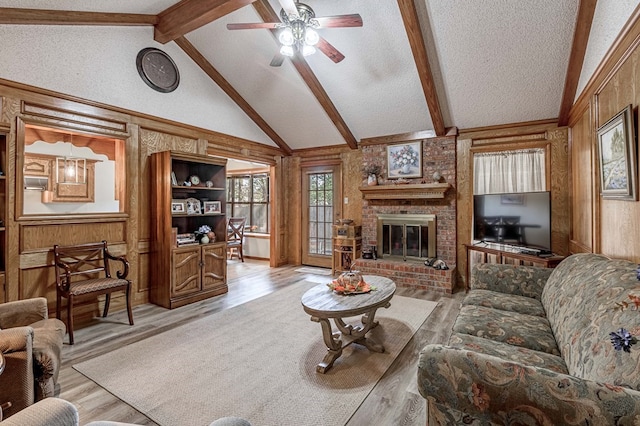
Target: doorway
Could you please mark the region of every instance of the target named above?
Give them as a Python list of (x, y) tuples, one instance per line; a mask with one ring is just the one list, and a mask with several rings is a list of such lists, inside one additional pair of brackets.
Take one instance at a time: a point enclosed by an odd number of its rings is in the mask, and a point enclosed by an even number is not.
[(336, 219), (341, 217), (342, 198), (341, 189), (342, 185), (341, 176), (341, 168), (339, 164), (323, 166), (302, 167), (302, 244), (302, 263), (306, 265), (331, 268), (332, 262), (332, 227)]

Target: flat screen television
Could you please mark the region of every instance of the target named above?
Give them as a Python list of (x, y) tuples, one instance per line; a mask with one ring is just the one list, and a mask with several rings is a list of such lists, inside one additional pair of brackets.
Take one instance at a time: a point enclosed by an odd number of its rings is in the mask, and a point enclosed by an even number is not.
[(531, 192), (499, 194), (474, 195), (474, 210), (473, 233), (474, 244), (482, 242), (504, 244), (542, 251), (551, 251), (551, 209), (550, 192)]

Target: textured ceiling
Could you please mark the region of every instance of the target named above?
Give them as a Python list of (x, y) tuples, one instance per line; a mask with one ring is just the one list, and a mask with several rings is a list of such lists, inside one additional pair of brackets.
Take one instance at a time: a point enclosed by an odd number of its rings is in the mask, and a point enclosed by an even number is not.
[[(320, 52), (307, 58), (307, 63), (346, 126), (346, 131), (341, 131), (291, 62), (287, 59), (278, 69), (268, 65), (279, 47), (268, 29), (228, 31), (226, 23), (262, 22), (253, 5), (246, 6), (186, 34), (185, 38), (200, 52), (289, 147), (297, 149), (346, 144), (345, 133), (353, 134), (354, 140), (434, 129), (420, 77), (424, 70), (417, 68), (397, 0), (306, 0), (319, 17), (359, 13), (365, 24), (360, 28), (329, 28), (319, 30), (321, 35), (347, 57), (337, 65)], [(414, 0), (445, 127), (455, 126), (461, 129), (555, 118), (559, 115), (579, 0), (539, 0), (526, 2), (509, 0)], [(640, 0), (600, 0), (598, 4), (577, 96)], [(177, 0), (0, 0), (0, 7), (85, 11), (157, 14), (174, 4)], [(280, 12), (278, 0), (269, 0), (271, 7)]]

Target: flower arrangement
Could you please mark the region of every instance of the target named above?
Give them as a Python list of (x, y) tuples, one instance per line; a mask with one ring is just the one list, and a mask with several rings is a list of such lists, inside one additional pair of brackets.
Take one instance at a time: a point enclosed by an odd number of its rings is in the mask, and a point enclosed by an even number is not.
[(390, 158), (392, 161), (394, 168), (401, 168), (404, 166), (412, 166), (417, 167), (419, 163), (419, 154), (411, 145), (406, 145), (401, 149), (390, 153)]
[(365, 177), (369, 176), (370, 175), (381, 176), (382, 172), (382, 167), (379, 165), (370, 163), (365, 165), (362, 169), (362, 171)]
[(197, 231), (196, 230), (195, 234), (198, 239), (202, 238), (202, 236), (207, 235), (212, 230), (210, 226), (206, 225), (201, 225)]
[[(610, 339), (613, 346), (616, 351), (622, 351), (630, 353), (631, 347), (638, 342), (637, 338), (631, 334), (626, 328), (621, 328), (618, 330), (610, 333)], [(625, 301), (616, 303), (617, 307), (621, 310), (629, 309), (634, 310), (640, 310), (640, 296), (629, 294), (628, 297), (630, 302)], [(640, 282), (640, 264), (636, 270), (636, 277)]]

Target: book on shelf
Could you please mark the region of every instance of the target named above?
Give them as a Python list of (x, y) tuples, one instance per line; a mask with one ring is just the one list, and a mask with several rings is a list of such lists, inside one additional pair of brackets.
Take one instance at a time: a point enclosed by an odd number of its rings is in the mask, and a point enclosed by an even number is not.
[(181, 246), (191, 244), (198, 244), (194, 233), (185, 233), (181, 234), (177, 234), (176, 239), (177, 246)]

